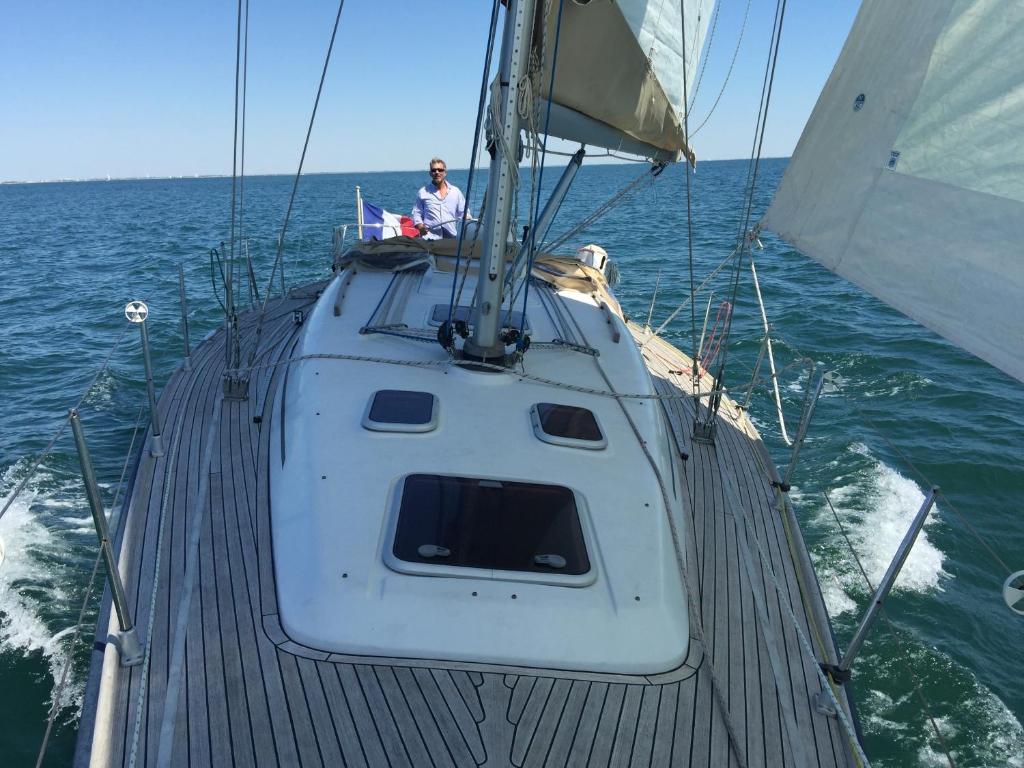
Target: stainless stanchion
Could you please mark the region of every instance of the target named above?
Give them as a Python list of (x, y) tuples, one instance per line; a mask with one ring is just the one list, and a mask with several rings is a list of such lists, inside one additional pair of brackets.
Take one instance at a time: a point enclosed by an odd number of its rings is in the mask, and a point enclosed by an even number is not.
[[(862, 646), (867, 635), (874, 623), (936, 501), (939, 488), (934, 486), (917, 513), (892, 560), (882, 580), (874, 592), (871, 602), (844, 654), (838, 664), (821, 664), (821, 668), (835, 684), (842, 685), (851, 679), (851, 667)], [(828, 698), (818, 692), (813, 698), (814, 706), (819, 713), (831, 716), (836, 714), (834, 706)]]
[(184, 348), (183, 370), (187, 371), (191, 371), (192, 367), (190, 348), (187, 301), (186, 299), (183, 267), (179, 263), (178, 268), (179, 294), (182, 319), (182, 329)]
[(69, 415), (82, 472), (87, 498), (91, 511), (107, 573), (112, 595), (112, 600), (120, 631), (116, 638), (109, 638), (118, 646), (121, 666), (132, 666), (140, 664), (143, 659), (143, 651), (133, 624), (122, 583), (112, 549), (106, 515), (102, 505), (94, 470), (84, 437), (78, 413), (72, 408)]
[(140, 326), (146, 381), (151, 417), (151, 429), (150, 454), (154, 457), (164, 456), (161, 434), (160, 422), (154, 386), (146, 320), (148, 316), (148, 308), (144, 302), (134, 301), (128, 304), (125, 309), (125, 316), (131, 322)]
[[(806, 411), (801, 420), (796, 437), (793, 443), (793, 448), (790, 461), (780, 487), (781, 491), (788, 492), (799, 454), (804, 441), (818, 401), (822, 392), (835, 392), (841, 384), (841, 378), (833, 371), (827, 371), (821, 375), (809, 400)], [(813, 377), (813, 366), (808, 375)]]

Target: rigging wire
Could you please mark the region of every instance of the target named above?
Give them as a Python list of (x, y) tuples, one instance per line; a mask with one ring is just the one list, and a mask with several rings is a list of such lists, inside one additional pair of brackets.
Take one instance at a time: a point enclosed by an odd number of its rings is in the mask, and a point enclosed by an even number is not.
[(690, 134), (691, 138), (696, 135), (707, 123), (715, 111), (723, 95), (730, 80), (738, 55), (745, 32), (751, 6), (751, 0), (747, 0), (746, 8), (744, 14), (743, 19), (731, 61), (721, 87), (708, 113), (697, 127)]
[[(244, 33), (242, 79), (241, 114), (241, 140), (238, 212), (239, 228), (239, 244), (245, 241), (244, 228), (244, 195), (245, 161), (246, 107), (249, 15), (249, 0), (245, 0), (244, 13)], [(231, 282), (234, 287), (238, 284), (234, 275)], [(241, 266), (239, 266), (237, 279), (240, 280)], [(246, 261), (248, 265), (248, 249), (246, 246)], [(252, 299), (250, 282), (250, 307)], [(249, 270), (247, 266), (247, 275)]]
[(339, 0), (338, 7), (315, 98), (298, 166), (281, 230), (278, 238), (276, 254), (256, 325), (254, 340), (249, 359), (251, 363), (259, 346), (267, 308), (270, 298), (270, 291), (279, 266), (283, 269), (283, 253), (285, 236), (297, 191), (315, 119), (334, 45), (345, 0)]
[[(684, 138), (687, 156), (684, 161), (684, 171), (686, 182), (687, 247), (688, 257), (688, 269), (690, 296), (694, 296), (694, 266), (691, 191), (691, 163), (689, 157), (691, 151), (688, 124), (688, 109), (684, 109)], [(691, 358), (692, 362), (691, 381), (693, 388), (699, 388), (698, 360), (695, 303), (691, 301)], [(686, 2), (681, 4), (682, 45), (683, 71), (684, 107), (689, 103), (688, 88), (688, 62), (686, 46)]]
[[(736, 305), (744, 256), (750, 249), (750, 239), (747, 234), (754, 203), (757, 179), (774, 80), (786, 7), (786, 0), (777, 0), (768, 60), (766, 66), (752, 152), (747, 175), (746, 200), (737, 237), (739, 247), (732, 284), (731, 304)], [(723, 343), (724, 351), (715, 376), (715, 389), (720, 389), (722, 385), (729, 351), (728, 343), (731, 337), (732, 319), (726, 325)], [(712, 409), (717, 408), (717, 399), (710, 404)], [(709, 425), (711, 417), (709, 413)]]
[[(723, 3), (718, 1), (715, 6), (709, 32), (708, 31), (707, 40), (704, 46), (704, 55), (693, 92), (689, 100), (685, 101), (687, 114), (692, 109), (700, 89), (710, 56), (711, 51), (721, 7)], [(696, 41), (696, 29), (695, 34), (694, 41)]]
[[(469, 212), (469, 206), (476, 169), (484, 111), (485, 111), (487, 91), (487, 79), (490, 72), (500, 4), (501, 0), (493, 1), (484, 65), (482, 74), (470, 166), (465, 199), (466, 204), (458, 237), (455, 266), (453, 272), (451, 294), (448, 317), (448, 328), (451, 329), (456, 301), (456, 282), (458, 278), (463, 244)], [(471, 259), (467, 258), (467, 273)]]
[(229, 370), (237, 366), (235, 353), (237, 348), (237, 320), (234, 305), (235, 275), (236, 215), (236, 203), (238, 180), (238, 159), (241, 52), (243, 10), (242, 0), (238, 0), (236, 26), (236, 49), (234, 103), (234, 117), (230, 228), (230, 237), (228, 255), (228, 279), (225, 286), (226, 313), (225, 318), (226, 345), (225, 343), (226, 367)]
[(588, 216), (575, 226), (571, 228), (554, 240), (543, 245), (540, 250), (544, 252), (551, 253), (576, 235), (584, 231), (609, 211), (621, 203), (625, 197), (645, 180), (657, 178), (665, 168), (665, 164), (659, 162), (653, 164), (632, 181), (628, 183)]

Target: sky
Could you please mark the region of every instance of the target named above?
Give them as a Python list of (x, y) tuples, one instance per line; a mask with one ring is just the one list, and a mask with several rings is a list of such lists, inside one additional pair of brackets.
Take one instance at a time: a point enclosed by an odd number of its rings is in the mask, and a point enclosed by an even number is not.
[[(6, 2), (0, 27), (0, 181), (231, 174), (234, 101), (236, 3), (228, 0), (177, 0), (167, 3), (106, 1), (79, 3), (40, 0), (30, 3)], [(468, 167), (491, 5), (488, 0), (346, 0), (305, 165), (305, 172), (407, 170), (424, 168), (432, 155), (443, 156), (452, 168)], [(295, 173), (338, 5), (333, 0), (250, 0), (245, 173)], [(707, 61), (691, 115), (691, 131), (703, 123), (720, 92), (722, 96), (706, 124), (693, 134), (692, 144), (700, 160), (749, 157), (775, 6), (774, 0), (719, 0), (718, 19), (705, 51)], [(837, 56), (857, 10), (857, 0), (788, 0), (763, 156), (789, 156)]]

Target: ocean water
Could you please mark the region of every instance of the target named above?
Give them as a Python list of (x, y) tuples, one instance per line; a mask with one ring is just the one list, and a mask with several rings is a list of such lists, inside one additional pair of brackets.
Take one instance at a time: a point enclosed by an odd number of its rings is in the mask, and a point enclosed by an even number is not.
[[(804, 359), (842, 376), (842, 389), (822, 397), (796, 468), (793, 496), (841, 647), (845, 647), (870, 596), (853, 554), (876, 584), (932, 482), (944, 493), (912, 553), (880, 620), (855, 665), (853, 682), (870, 758), (879, 766), (943, 766), (949, 748), (957, 766), (1024, 766), (1024, 676), (1018, 663), (1024, 618), (1008, 611), (999, 595), (1006, 572), (971, 529), (1012, 569), (1023, 568), (1024, 386), (962, 352), (818, 266), (768, 234), (755, 258), (775, 345), (787, 428), (795, 433), (808, 380)], [(220, 311), (211, 278), (210, 249), (229, 237), (230, 179), (175, 179), (0, 186), (0, 497), (5, 503), (120, 338), (109, 364), (79, 409), (107, 505), (111, 506), (145, 392), (138, 335), (124, 330), (123, 305), (134, 298), (148, 301), (156, 380), (161, 384), (182, 358), (176, 266), (185, 267), (193, 343), (218, 326)], [(0, 522), (6, 557), (0, 565), (0, 764), (33, 765), (62, 670), (72, 664), (45, 764), (66, 765), (73, 753), (97, 600), (87, 605), (82, 634), (71, 643), (97, 548), (69, 434), (63, 435)], [(684, 175), (675, 168), (644, 184), (565, 248), (593, 242), (603, 245), (622, 271), (617, 293), (629, 315), (657, 326), (686, 299), (690, 287)], [(354, 187), (359, 184), (366, 199), (391, 211), (406, 212), (424, 175), (420, 173), (319, 174), (302, 179), (286, 238), (285, 281), (292, 286), (329, 275), (332, 226), (355, 220)], [(666, 336), (689, 351), (708, 311), (712, 327), (725, 299), (734, 303), (734, 329), (727, 342), (727, 384), (741, 397), (750, 380), (763, 332), (746, 265), (733, 295), (733, 271), (726, 267), (666, 329)], [(693, 270), (698, 284), (731, 253), (738, 228), (746, 162), (703, 162), (693, 181)], [(292, 183), (287, 177), (257, 177), (244, 180), (244, 221), (261, 293), (265, 290)], [(640, 165), (585, 166), (551, 231), (558, 235), (644, 171)], [(751, 412), (780, 467), (790, 460), (764, 379), (752, 389)], [(772, 159), (761, 164), (755, 219), (778, 183), (786, 161)], [(452, 181), (465, 190), (466, 172), (452, 171)], [(518, 209), (524, 223), (530, 203), (524, 194)], [(471, 204), (479, 200), (484, 184), (477, 179)], [(544, 187), (553, 183), (558, 171), (548, 168)], [(838, 530), (839, 517), (854, 552)]]

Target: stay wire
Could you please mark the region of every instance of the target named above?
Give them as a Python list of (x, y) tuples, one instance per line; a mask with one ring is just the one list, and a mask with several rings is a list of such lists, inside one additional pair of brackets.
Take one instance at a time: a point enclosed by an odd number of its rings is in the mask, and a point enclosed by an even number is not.
[[(956, 768), (954, 761), (947, 743), (932, 712), (928, 701), (915, 674), (911, 672), (913, 686), (941, 746), (950, 768)], [(863, 565), (831, 500), (827, 491), (823, 489), (823, 495), (835, 520), (841, 534), (868, 588), (870, 594), (874, 595), (875, 589)], [(900, 629), (885, 611), (884, 607), (880, 605), (879, 612), (893, 633), (899, 635)]]
[[(738, 55), (745, 32), (751, 6), (751, 0), (747, 0), (746, 8), (737, 41), (729, 67), (725, 76), (721, 87), (712, 105), (707, 114), (699, 125), (690, 133), (691, 137), (696, 136), (699, 132), (708, 122), (714, 113), (726, 89), (731, 77)], [(718, 9), (720, 5), (716, 6), (716, 15)]]
[[(245, 0), (244, 41), (243, 46), (241, 104), (241, 140), (238, 212), (239, 230), (239, 256), (241, 256), (241, 244), (245, 242), (244, 225), (244, 190), (245, 168), (245, 151), (247, 76), (249, 13), (249, 0)], [(239, 265), (237, 278), (233, 273), (232, 285), (237, 286), (241, 273), (241, 267)], [(246, 247), (246, 257), (249, 251)]]
[[(536, 186), (537, 190), (530, 230), (526, 270), (523, 278), (524, 282), (522, 312), (520, 320), (519, 337), (517, 341), (517, 347), (520, 351), (524, 351), (524, 338), (526, 323), (527, 304), (532, 273), (536, 252), (536, 230), (540, 215), (540, 200), (546, 156), (546, 145), (549, 138), (549, 131), (554, 81), (557, 67), (560, 37), (564, 0), (559, 0), (559, 4), (552, 58), (551, 72), (549, 82), (548, 99), (544, 130), (544, 142), (541, 146), (541, 155), (539, 172)], [(546, 26), (547, 21), (545, 17), (541, 22)], [(510, 314), (512, 305), (510, 301)]]
[[(684, 159), (684, 170), (686, 182), (687, 244), (690, 297), (694, 295), (695, 280), (694, 267), (691, 190), (691, 168), (690, 155), (691, 151), (688, 124), (689, 101), (688, 86), (688, 60), (686, 46), (686, 3), (681, 3), (683, 77), (684, 135), (686, 157)], [(699, 388), (698, 361), (695, 302), (690, 302), (692, 363), (691, 378), (694, 388)]]
[(335, 41), (345, 0), (340, 0), (323, 66), (304, 142), (277, 245), (275, 260), (270, 275), (255, 330), (254, 342), (250, 354), (250, 363), (258, 349), (273, 281), (279, 266), (283, 269), (282, 262), (285, 236), (293, 207), (306, 155)]
[(456, 302), (456, 289), (464, 239), (469, 212), (469, 206), (476, 169), (483, 118), (486, 106), (487, 82), (491, 67), (494, 43), (501, 0), (493, 0), (485, 58), (481, 81), (473, 145), (465, 198), (466, 202), (456, 248), (456, 259), (453, 275), (448, 317), (448, 328), (452, 324)]
[[(685, 101), (687, 113), (691, 110), (697, 98), (709, 60), (714, 40), (721, 7), (723, 2), (715, 2), (715, 6), (712, 19), (704, 48), (704, 54), (692, 95)], [(698, 30), (695, 30), (695, 39)]]
[[(735, 307), (739, 288), (744, 256), (750, 249), (750, 243), (747, 235), (754, 202), (759, 164), (763, 148), (763, 143), (774, 80), (786, 7), (786, 0), (777, 0), (775, 22), (773, 29), (769, 60), (766, 66), (753, 148), (748, 173), (747, 196), (744, 214), (738, 237), (739, 251), (733, 281), (731, 303)], [(725, 327), (723, 342), (723, 352), (716, 376), (716, 390), (721, 386), (729, 351), (728, 343), (730, 339), (734, 316), (731, 316)]]
[(236, 53), (234, 93), (232, 178), (230, 224), (228, 259), (228, 279), (225, 286), (226, 311), (225, 318), (226, 344), (225, 343), (226, 368), (230, 370), (237, 365), (234, 356), (236, 341), (234, 296), (235, 284), (234, 276), (235, 262), (236, 221), (237, 212), (236, 204), (238, 181), (239, 109), (240, 97), (241, 51), (243, 6), (242, 0), (238, 0), (236, 17)]

